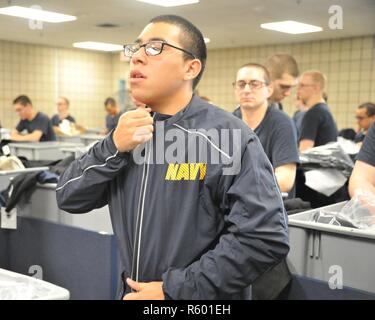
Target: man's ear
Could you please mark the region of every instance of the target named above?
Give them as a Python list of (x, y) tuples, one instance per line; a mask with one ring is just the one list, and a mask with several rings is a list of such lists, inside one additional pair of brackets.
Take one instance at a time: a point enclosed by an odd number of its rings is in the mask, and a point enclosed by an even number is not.
[(267, 99), (269, 99), (272, 95), (274, 91), (274, 87), (272, 82), (267, 88), (268, 90), (268, 94)]
[(320, 86), (320, 85), (316, 83), (313, 88), (314, 88), (314, 91), (316, 94), (323, 93), (323, 91)]
[(199, 74), (202, 68), (202, 65), (200, 60), (198, 59), (195, 59), (191, 60), (187, 60), (185, 63), (185, 67), (186, 65), (185, 71), (184, 80), (192, 80), (196, 78)]

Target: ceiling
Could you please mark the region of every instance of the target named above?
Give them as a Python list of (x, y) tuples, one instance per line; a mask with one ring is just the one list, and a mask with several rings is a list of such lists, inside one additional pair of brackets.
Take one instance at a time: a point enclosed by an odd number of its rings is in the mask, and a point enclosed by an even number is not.
[[(199, 4), (170, 8), (165, 8), (138, 2), (134, 0), (24, 0), (0, 0), (0, 7), (11, 5), (18, 5), (25, 6), (38, 5), (47, 10), (78, 16), (76, 21), (56, 24), (44, 23), (42, 31), (29, 29), (28, 20), (0, 15), (0, 39), (20, 42), (35, 43), (53, 46), (71, 47), (73, 42), (86, 41), (97, 41), (121, 44), (132, 42), (151, 18), (160, 14), (174, 14), (181, 15), (190, 20), (202, 31), (205, 36), (211, 38), (208, 49), (274, 44), (339, 38), (375, 34), (375, 0), (200, 0)], [(292, 35), (260, 29), (259, 24), (282, 20), (295, 20), (316, 25), (323, 27), (324, 31), (310, 34)], [(328, 26), (330, 15), (328, 11), (331, 5), (340, 5), (343, 10), (343, 30), (330, 30)], [(96, 27), (102, 23), (109, 23), (118, 25), (118, 27), (107, 29)]]

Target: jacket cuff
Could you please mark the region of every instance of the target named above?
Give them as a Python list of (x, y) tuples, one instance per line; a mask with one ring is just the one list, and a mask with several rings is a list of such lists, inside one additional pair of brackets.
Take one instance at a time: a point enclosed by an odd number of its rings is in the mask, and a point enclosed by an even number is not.
[(126, 158), (131, 154), (128, 152), (122, 152), (118, 151), (115, 144), (113, 140), (113, 138), (114, 128), (104, 139), (108, 148), (111, 154), (116, 154), (114, 153), (118, 152), (117, 156), (122, 158)]
[(162, 276), (163, 286), (163, 291), (167, 300), (167, 296), (171, 300), (176, 300), (193, 299), (193, 291), (191, 287), (193, 283), (187, 279), (186, 279), (185, 275), (186, 273), (184, 269), (176, 268), (178, 269), (170, 268), (165, 272), (164, 272)]

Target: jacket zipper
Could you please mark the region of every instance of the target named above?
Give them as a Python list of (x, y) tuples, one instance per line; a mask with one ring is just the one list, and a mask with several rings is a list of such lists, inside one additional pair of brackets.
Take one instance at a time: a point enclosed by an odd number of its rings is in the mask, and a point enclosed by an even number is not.
[(152, 140), (146, 143), (145, 151), (145, 162), (143, 168), (142, 180), (141, 185), (137, 214), (136, 223), (133, 252), (132, 263), (131, 280), (138, 281), (139, 274), (138, 273), (139, 268), (140, 246), (142, 226), (143, 221), (144, 207), (145, 196), (149, 170), (149, 161), (151, 149), (150, 145), (152, 142)]

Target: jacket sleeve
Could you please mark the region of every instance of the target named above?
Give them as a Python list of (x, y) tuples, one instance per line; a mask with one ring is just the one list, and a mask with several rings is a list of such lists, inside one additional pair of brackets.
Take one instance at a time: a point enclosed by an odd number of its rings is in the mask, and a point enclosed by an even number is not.
[[(163, 289), (166, 296), (172, 299), (239, 299), (239, 294), (250, 285), (263, 273), (279, 263), (287, 254), (289, 250), (287, 224), (287, 220), (280, 193), (275, 180), (272, 167), (263, 150), (257, 137), (253, 136), (247, 143), (242, 154), (240, 171), (235, 177), (221, 176), (218, 183), (217, 201), (221, 202), (218, 214), (224, 214), (226, 227), (215, 247), (205, 253), (197, 260), (185, 268), (169, 268), (163, 275)], [(208, 182), (210, 188), (215, 188), (213, 182)]]
[(112, 139), (112, 133), (101, 141), (95, 144), (85, 155), (71, 163), (69, 167), (64, 171), (59, 180), (56, 190), (57, 202), (59, 208), (71, 213), (85, 213), (97, 208), (100, 208), (108, 203), (108, 193), (109, 182), (127, 165), (129, 154), (118, 152)]

